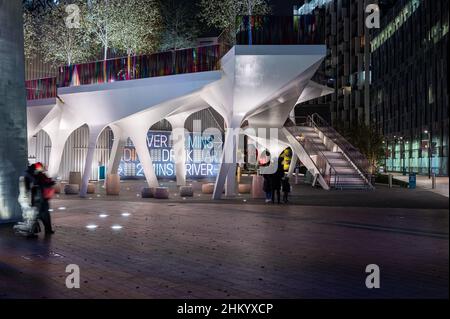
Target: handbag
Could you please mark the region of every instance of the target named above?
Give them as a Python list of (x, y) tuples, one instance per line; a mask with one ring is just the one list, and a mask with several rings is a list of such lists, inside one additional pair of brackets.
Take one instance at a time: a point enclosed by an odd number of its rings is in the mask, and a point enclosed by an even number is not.
[(42, 192), (43, 196), (43, 197), (45, 200), (49, 200), (53, 198), (55, 193), (55, 189), (52, 187), (47, 187), (45, 188), (44, 188)]

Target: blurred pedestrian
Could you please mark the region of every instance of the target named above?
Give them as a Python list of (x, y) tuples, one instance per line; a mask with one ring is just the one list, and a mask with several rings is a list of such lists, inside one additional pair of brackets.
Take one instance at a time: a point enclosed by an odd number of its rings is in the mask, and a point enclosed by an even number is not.
[(283, 160), (281, 157), (278, 160), (278, 164), (275, 173), (271, 175), (271, 187), (272, 203), (275, 203), (275, 195), (277, 198), (277, 203), (280, 204), (280, 197), (281, 185), (282, 177), (283, 179), (285, 172), (282, 164)]
[(283, 199), (284, 203), (288, 203), (288, 200), (289, 194), (291, 191), (291, 186), (289, 182), (289, 177), (285, 176), (282, 181), (282, 185)]
[(270, 202), (272, 197), (271, 188), (271, 177), (269, 174), (265, 174), (263, 175), (264, 181), (263, 186), (263, 190), (265, 194), (265, 202), (268, 203)]
[(38, 209), (39, 213), (38, 217), (42, 222), (44, 226), (46, 234), (54, 234), (54, 231), (52, 227), (50, 212), (49, 211), (50, 207), (49, 203), (50, 199), (54, 196), (54, 188), (55, 182), (45, 174), (44, 167), (41, 163), (37, 163), (32, 165), (31, 169), (28, 170), (28, 173), (34, 169), (33, 175), (29, 178), (32, 182), (31, 192), (32, 196), (32, 206), (34, 206)]

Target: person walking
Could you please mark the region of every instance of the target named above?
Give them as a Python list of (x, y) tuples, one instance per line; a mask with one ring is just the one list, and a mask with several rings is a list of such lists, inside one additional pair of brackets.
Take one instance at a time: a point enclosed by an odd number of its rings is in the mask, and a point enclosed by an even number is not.
[(265, 202), (268, 203), (270, 202), (272, 197), (271, 188), (271, 177), (269, 174), (265, 174), (263, 175), (264, 181), (263, 186), (263, 190), (265, 193)]
[(31, 181), (32, 183), (31, 189), (32, 199), (32, 206), (34, 206), (38, 209), (39, 213), (38, 217), (42, 222), (44, 226), (45, 230), (45, 235), (54, 234), (54, 231), (52, 227), (51, 218), (49, 210), (50, 209), (49, 200), (54, 196), (54, 191), (53, 187), (56, 183), (44, 173), (44, 167), (41, 163), (37, 163), (32, 165), (28, 172), (35, 170), (34, 171)]
[(289, 182), (289, 177), (285, 176), (282, 181), (282, 185), (283, 199), (284, 203), (288, 203), (288, 200), (289, 194), (291, 191), (291, 186)]
[(283, 159), (279, 157), (278, 162), (277, 169), (275, 173), (271, 175), (271, 187), (272, 203), (275, 203), (275, 195), (277, 198), (277, 203), (280, 204), (280, 199), (281, 183), (282, 179), (284, 176), (284, 171), (282, 163)]

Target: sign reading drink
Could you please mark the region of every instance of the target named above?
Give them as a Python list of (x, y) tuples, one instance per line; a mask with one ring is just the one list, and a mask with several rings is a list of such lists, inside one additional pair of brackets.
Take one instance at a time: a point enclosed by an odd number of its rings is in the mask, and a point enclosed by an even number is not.
[[(186, 174), (188, 178), (205, 178), (217, 176), (222, 154), (222, 138), (216, 135), (203, 135), (199, 133), (186, 133), (185, 137), (186, 163)], [(172, 179), (176, 178), (175, 153), (171, 136), (171, 132), (159, 131), (149, 131), (147, 138), (147, 145), (153, 162), (153, 166), (157, 177)], [(118, 171), (120, 176), (124, 178), (139, 178), (144, 177), (144, 172), (133, 143), (129, 138), (126, 144)]]

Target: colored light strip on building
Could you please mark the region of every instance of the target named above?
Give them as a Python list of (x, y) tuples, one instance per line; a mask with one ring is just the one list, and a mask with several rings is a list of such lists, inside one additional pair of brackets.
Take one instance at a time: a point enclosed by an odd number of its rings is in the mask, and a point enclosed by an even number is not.
[(391, 22), (371, 41), (371, 52), (375, 51), (397, 31), (409, 18), (418, 8), (421, 4), (421, 0), (411, 0)]

